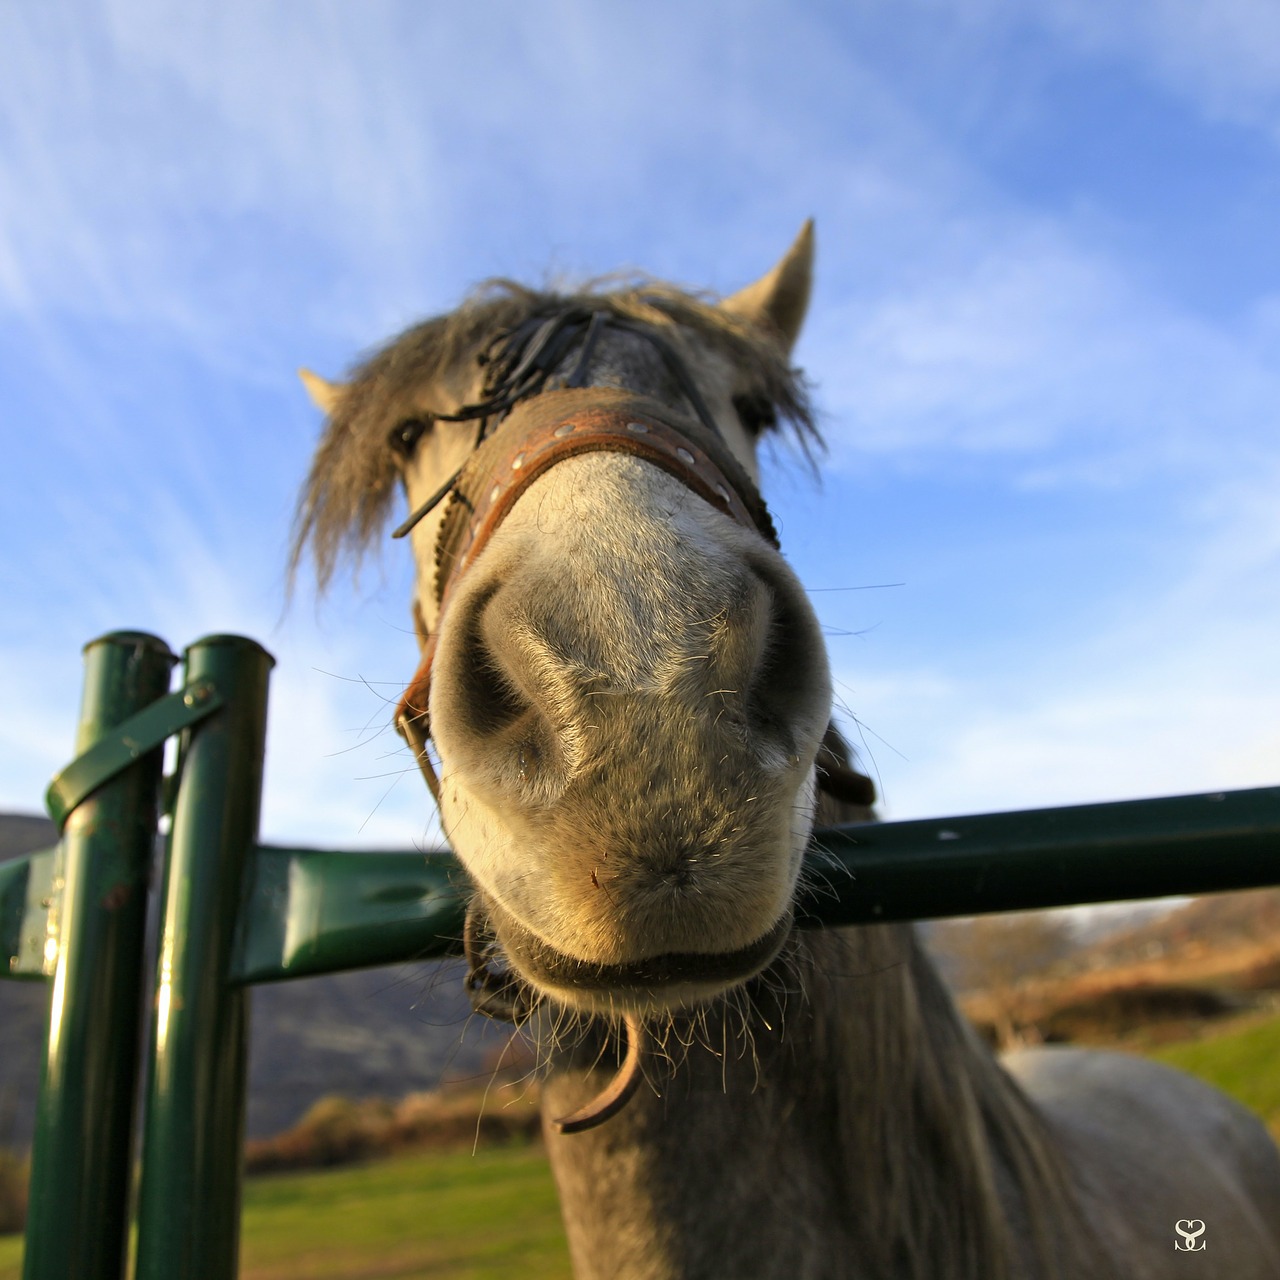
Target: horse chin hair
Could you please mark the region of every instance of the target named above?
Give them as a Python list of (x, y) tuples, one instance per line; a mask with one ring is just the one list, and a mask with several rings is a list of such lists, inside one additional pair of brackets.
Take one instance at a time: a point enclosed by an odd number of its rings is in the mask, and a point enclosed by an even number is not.
[(673, 953), (650, 957), (628, 964), (603, 965), (582, 961), (555, 948), (519, 922), (511, 913), (490, 900), (485, 904), (490, 926), (512, 970), (535, 990), (574, 1012), (612, 1017), (630, 1013), (642, 1016), (670, 1014), (704, 1005), (763, 972), (777, 959), (792, 931), (793, 921), (789, 908), (760, 938), (733, 952)]

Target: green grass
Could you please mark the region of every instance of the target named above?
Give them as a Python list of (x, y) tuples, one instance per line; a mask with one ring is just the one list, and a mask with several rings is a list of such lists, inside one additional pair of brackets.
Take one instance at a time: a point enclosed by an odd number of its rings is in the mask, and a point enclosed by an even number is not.
[(351, 1277), (447, 1277), (459, 1280), (501, 1280), (517, 1273), (523, 1278), (568, 1277), (569, 1263), (554, 1185), (541, 1147), (524, 1147), (419, 1156), (337, 1171), (256, 1179), (247, 1183), (242, 1230), (242, 1280), (326, 1280)]
[[(244, 1280), (506, 1280), (516, 1274), (523, 1280), (563, 1280), (571, 1273), (554, 1187), (544, 1152), (537, 1146), (406, 1157), (355, 1168), (250, 1179), (245, 1185), (240, 1276)], [(0, 1280), (19, 1280), (21, 1247), (17, 1237), (0, 1237)]]
[(0, 1236), (0, 1280), (20, 1280), (21, 1271), (22, 1237), (13, 1235)]

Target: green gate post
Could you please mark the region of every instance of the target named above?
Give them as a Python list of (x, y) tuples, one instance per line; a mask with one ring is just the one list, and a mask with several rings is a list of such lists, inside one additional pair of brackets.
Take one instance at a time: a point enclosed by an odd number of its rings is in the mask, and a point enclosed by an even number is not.
[[(124, 1272), (127, 1238), (133, 1118), (139, 1051), (144, 934), (149, 873), (155, 846), (163, 752), (157, 747), (92, 793), (68, 814), (55, 862), (46, 938), (46, 971), (52, 968), (50, 1002), (34, 1143), (23, 1273), (25, 1280), (117, 1280)], [(76, 746), (83, 753), (116, 725), (166, 694), (175, 657), (161, 640), (143, 633), (118, 631), (85, 646), (85, 683)]]
[(225, 700), (221, 709), (183, 733), (179, 746), (178, 785), (160, 905), (161, 915), (138, 1211), (137, 1280), (233, 1280), (238, 1263), (248, 1005), (246, 992), (229, 981), (233, 940), (249, 855), (257, 838), (267, 720), (267, 680), (275, 661), (262, 646), (241, 636), (208, 636), (186, 649), (186, 686), (208, 681)]

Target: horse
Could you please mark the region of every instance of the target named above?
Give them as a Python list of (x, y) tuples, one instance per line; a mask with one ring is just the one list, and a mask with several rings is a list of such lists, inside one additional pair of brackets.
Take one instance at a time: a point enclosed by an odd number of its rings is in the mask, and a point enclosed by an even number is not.
[(300, 371), (327, 422), (298, 506), (293, 563), (310, 551), (322, 590), (344, 557), (360, 558), (382, 537), (401, 492), (409, 512), (394, 533), (413, 544), (420, 662), (396, 714), (473, 886), (464, 940), (475, 1007), (526, 1026), (544, 1057), (543, 1126), (578, 1278), (801, 1278), (985, 1280), (1280, 1276), (1280, 1156), (1259, 1121), (1227, 1097), (1169, 1068), (1122, 1054), (1047, 1046), (997, 1059), (964, 1020), (910, 925), (800, 931), (793, 908), (814, 826), (873, 817), (874, 789), (833, 725), (831, 680), (821, 630), (759, 493), (758, 442), (786, 430), (811, 454), (820, 443), (805, 379), (790, 363), (812, 290), (812, 223), (758, 281), (721, 300), (637, 276), (560, 292), (490, 281), (453, 312), (410, 327), (335, 382)]

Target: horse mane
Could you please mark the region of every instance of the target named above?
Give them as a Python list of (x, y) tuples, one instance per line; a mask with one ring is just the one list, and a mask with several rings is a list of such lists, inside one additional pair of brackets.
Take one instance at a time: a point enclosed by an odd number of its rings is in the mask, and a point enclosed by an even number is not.
[(327, 424), (297, 507), (292, 540), (291, 577), (309, 546), (314, 558), (318, 587), (325, 589), (344, 555), (358, 563), (385, 530), (400, 475), (387, 437), (396, 424), (408, 417), (427, 415), (435, 407), (429, 397), (451, 387), (465, 395), (465, 381), (473, 377), (476, 358), (496, 335), (512, 330), (532, 316), (548, 316), (583, 305), (668, 330), (686, 330), (726, 356), (737, 367), (751, 371), (755, 392), (773, 404), (778, 422), (787, 424), (807, 453), (811, 444), (821, 445), (803, 376), (788, 363), (782, 343), (773, 335), (710, 300), (658, 281), (636, 280), (619, 288), (617, 277), (603, 277), (569, 293), (535, 290), (501, 278), (482, 283), (456, 310), (412, 326), (355, 364)]
[[(1020, 1274), (1111, 1276), (1096, 1249), (1096, 1233), (1087, 1225), (1056, 1135), (957, 1007), (911, 924), (809, 930), (797, 935), (789, 964), (800, 973), (800, 987), (813, 1012), (813, 1053), (802, 1065), (810, 1089), (835, 1084), (833, 1148), (843, 1154), (844, 1203), (878, 1211), (857, 1223), (860, 1250), (879, 1263), (868, 1272), (939, 1280), (981, 1274), (989, 1280), (1016, 1280)], [(818, 827), (867, 820), (871, 811), (821, 794), (814, 819)], [(852, 750), (833, 727), (826, 740), (838, 763), (855, 765)]]
[(795, 1089), (826, 1091), (832, 1151), (842, 1203), (860, 1210), (849, 1223), (869, 1273), (942, 1280), (981, 1274), (989, 1280), (1016, 1280), (1021, 1274), (1110, 1276), (1098, 1257), (1057, 1139), (1023, 1093), (961, 1016), (910, 925), (886, 925), (808, 932), (798, 935), (787, 961), (812, 1012), (805, 1053), (796, 1064)]

